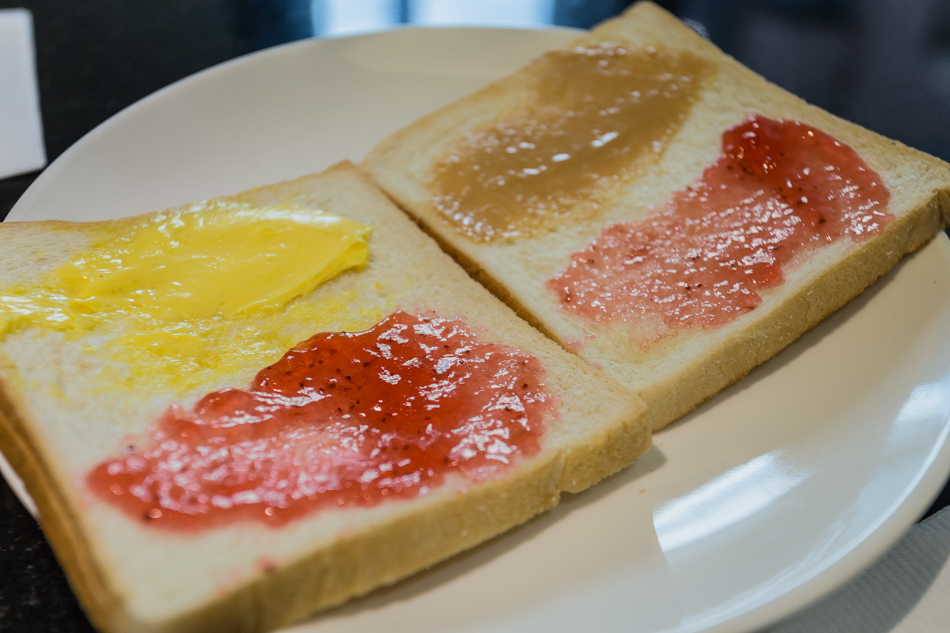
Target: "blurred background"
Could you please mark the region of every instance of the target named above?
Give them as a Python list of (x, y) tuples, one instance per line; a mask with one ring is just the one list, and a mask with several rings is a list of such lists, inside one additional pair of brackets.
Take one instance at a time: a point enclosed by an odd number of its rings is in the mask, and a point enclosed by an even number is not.
[[(621, 0), (0, 0), (0, 8), (26, 7), (32, 13), (40, 105), (46, 154), (50, 162), (97, 125), (148, 94), (205, 68), (260, 49), (310, 37), (334, 37), (407, 25), (500, 25), (537, 28), (552, 25), (586, 28), (623, 11), (632, 2)], [(887, 136), (950, 161), (950, 0), (657, 0), (662, 5), (726, 51), (762, 75), (811, 102)], [(0, 571), (0, 631), (91, 631), (32, 517), (0, 478)], [(41, 171), (0, 179), (0, 219), (6, 214)], [(946, 505), (950, 498), (946, 489), (936, 505)]]
[[(0, 0), (0, 8), (24, 6), (33, 13), (40, 96), (47, 154), (50, 162), (81, 136), (116, 112), (171, 82), (228, 59), (264, 48), (308, 37), (339, 36), (406, 25), (559, 25), (585, 28), (622, 11), (632, 2), (619, 0), (161, 0)], [(658, 0), (663, 5), (735, 57), (774, 82), (839, 115), (945, 159), (950, 159), (950, 0)], [(0, 180), (0, 219), (4, 216), (37, 174)]]

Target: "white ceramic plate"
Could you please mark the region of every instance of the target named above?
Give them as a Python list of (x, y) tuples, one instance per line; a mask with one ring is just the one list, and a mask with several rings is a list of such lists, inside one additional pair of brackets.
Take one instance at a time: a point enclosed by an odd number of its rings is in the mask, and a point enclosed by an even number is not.
[[(950, 472), (950, 336), (950, 247), (943, 236), (763, 367), (655, 438), (655, 447), (635, 466), (582, 495), (570, 496), (553, 512), (429, 571), (300, 625), (295, 631), (397, 632), (608, 631), (641, 632), (750, 631), (775, 621), (846, 581), (889, 548), (926, 508)], [(319, 170), (343, 158), (358, 160), (378, 139), (419, 116), (513, 69), (543, 49), (569, 41), (569, 30), (409, 29), (342, 39), (302, 42), (237, 60), (173, 85), (126, 110), (85, 137), (47, 169), (10, 213), (10, 220), (114, 218), (229, 193)]]

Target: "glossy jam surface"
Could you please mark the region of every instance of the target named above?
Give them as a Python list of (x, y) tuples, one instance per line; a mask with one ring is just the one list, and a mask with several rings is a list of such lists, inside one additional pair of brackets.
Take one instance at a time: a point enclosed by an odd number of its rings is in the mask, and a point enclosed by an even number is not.
[(592, 321), (637, 321), (652, 317), (669, 328), (718, 327), (728, 323), (762, 303), (758, 291), (783, 283), (783, 269), (802, 253), (847, 237), (858, 241), (879, 232), (892, 216), (887, 211), (890, 194), (879, 175), (870, 169), (854, 150), (815, 128), (793, 121), (779, 121), (756, 116), (724, 133), (721, 157), (692, 185), (674, 193), (668, 203), (638, 223), (619, 223), (606, 227), (587, 248), (573, 255), (569, 266), (547, 284), (565, 309)]
[[(122, 374), (101, 382), (124, 388), (132, 377), (137, 388), (175, 386), (185, 390), (205, 380), (216, 367), (250, 371), (279, 357), (287, 348), (313, 332), (326, 314), (339, 324), (341, 314), (361, 312), (353, 298), (342, 295), (323, 299), (320, 306), (294, 300), (346, 270), (363, 266), (369, 259), (369, 227), (335, 215), (288, 206), (256, 207), (240, 203), (214, 202), (199, 204), (185, 210), (117, 221), (89, 248), (36, 282), (0, 290), (0, 335), (31, 327), (63, 331), (67, 336), (106, 331), (114, 335), (97, 355), (114, 359), (123, 367)], [(382, 315), (359, 323), (364, 328)]]
[(97, 495), (150, 524), (177, 529), (201, 528), (240, 519), (257, 519), (277, 526), (321, 507), (346, 505), (371, 506), (386, 498), (411, 498), (439, 485), (453, 472), (477, 481), (504, 472), (518, 457), (536, 454), (547, 422), (553, 419), (555, 399), (543, 386), (543, 368), (537, 359), (515, 348), (480, 341), (476, 331), (462, 321), (396, 312), (361, 333), (320, 333), (297, 346), (276, 363), (260, 371), (247, 389), (226, 389), (205, 395), (191, 410), (172, 405), (141, 447), (130, 446), (122, 456), (102, 463), (87, 476), (88, 484)]
[(649, 162), (657, 160), (686, 117), (698, 92), (702, 78), (711, 72), (708, 63), (690, 54), (650, 49), (636, 50), (606, 44), (548, 53), (529, 66), (528, 102), (490, 126), (470, 133), (436, 165), (430, 187), (434, 207), (458, 230), (477, 241), (528, 236), (570, 217), (585, 218), (597, 212), (597, 202), (616, 185), (633, 176)]

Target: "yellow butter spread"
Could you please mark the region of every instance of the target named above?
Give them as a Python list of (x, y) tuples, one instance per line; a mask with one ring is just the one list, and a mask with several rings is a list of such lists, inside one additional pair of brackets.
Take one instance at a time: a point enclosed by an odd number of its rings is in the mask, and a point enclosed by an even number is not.
[(356, 307), (356, 297), (347, 292), (320, 298), (307, 297), (316, 287), (348, 269), (359, 268), (369, 260), (369, 226), (326, 213), (287, 206), (257, 208), (241, 203), (214, 201), (181, 210), (115, 222), (91, 247), (35, 282), (0, 290), (0, 336), (28, 327), (55, 329), (71, 335), (97, 330), (115, 334), (108, 341), (109, 358), (121, 364), (116, 381), (146, 381), (185, 390), (208, 379), (207, 372), (222, 374), (258, 367), (322, 328), (352, 321), (357, 327), (377, 316), (377, 309)]

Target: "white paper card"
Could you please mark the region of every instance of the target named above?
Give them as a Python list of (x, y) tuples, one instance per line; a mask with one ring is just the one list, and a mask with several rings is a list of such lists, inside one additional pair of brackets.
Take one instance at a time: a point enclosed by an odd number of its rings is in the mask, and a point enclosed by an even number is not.
[(35, 63), (32, 16), (27, 9), (0, 9), (0, 179), (40, 169), (46, 165)]

